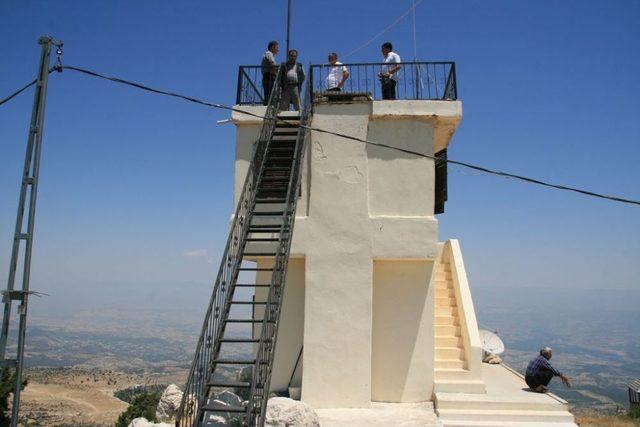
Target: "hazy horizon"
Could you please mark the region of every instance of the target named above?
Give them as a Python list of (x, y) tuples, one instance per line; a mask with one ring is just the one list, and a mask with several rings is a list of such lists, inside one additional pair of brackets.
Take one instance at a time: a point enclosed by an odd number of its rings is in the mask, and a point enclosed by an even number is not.
[[(34, 246), (31, 290), (50, 295), (30, 299), (29, 327), (60, 331), (92, 327), (118, 334), (182, 334), (187, 341), (197, 337), (227, 235), (233, 195), (235, 126), (215, 124), (229, 117), (229, 112), (209, 109), (64, 71), (50, 76)], [(464, 116), (450, 144), (449, 158), (599, 192), (639, 200), (640, 100), (640, 1), (557, 1), (473, 3), (429, 0), (416, 7), (418, 60), (454, 60)], [(517, 339), (539, 315), (542, 333), (561, 345), (571, 319), (583, 340), (593, 325), (603, 346), (610, 335), (640, 341), (618, 318), (620, 332), (608, 334), (599, 308), (628, 313), (635, 320), (640, 286), (640, 208), (449, 167), (447, 212), (438, 216), (441, 240), (459, 238), (480, 323), (508, 324), (505, 340), (525, 358), (546, 337), (535, 335), (527, 343)], [(10, 41), (3, 50), (4, 67), (0, 73), (0, 97), (32, 80), (39, 58), (38, 36), (47, 33), (65, 42), (62, 62), (220, 103), (234, 104), (238, 65), (258, 63), (269, 39), (284, 41), (285, 2), (225, 3), (224, 10), (212, 2), (116, 1), (105, 3), (62, 0), (55, 2), (0, 2), (0, 15), (5, 18), (0, 34)], [(405, 12), (412, 2), (386, 2), (383, 8), (362, 0), (349, 2), (294, 2), (293, 44), (305, 65), (324, 62), (328, 51), (346, 53), (361, 45)], [(7, 275), (32, 97), (31, 89), (0, 108), (0, 281)], [(381, 61), (380, 44), (389, 39), (405, 61), (414, 56), (411, 20), (407, 18), (349, 59), (352, 63)], [(589, 351), (578, 346), (566, 350)]]

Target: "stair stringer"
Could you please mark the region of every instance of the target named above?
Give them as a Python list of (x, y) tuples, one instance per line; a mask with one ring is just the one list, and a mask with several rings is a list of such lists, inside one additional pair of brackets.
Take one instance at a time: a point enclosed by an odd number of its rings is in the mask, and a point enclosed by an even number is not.
[(445, 379), (436, 374), (435, 377), (434, 392), (481, 393), (485, 393), (486, 388), (482, 378), (482, 350), (476, 316), (460, 246), (458, 240), (452, 239), (438, 245), (439, 251), (437, 262), (449, 264), (451, 276), (451, 282), (454, 292), (456, 316), (459, 324), (461, 341), (459, 345), (465, 362), (464, 373), (460, 372), (457, 378)]

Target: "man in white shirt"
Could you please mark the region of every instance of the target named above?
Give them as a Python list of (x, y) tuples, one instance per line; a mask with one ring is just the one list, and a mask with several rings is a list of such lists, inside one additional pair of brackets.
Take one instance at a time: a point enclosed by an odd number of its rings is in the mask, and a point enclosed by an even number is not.
[(382, 46), (381, 50), (384, 57), (384, 64), (381, 68), (379, 75), (382, 87), (382, 98), (385, 100), (396, 100), (396, 86), (398, 79), (398, 73), (401, 68), (401, 61), (400, 57), (397, 53), (393, 52), (393, 48), (391, 42), (385, 42)]
[(330, 67), (328, 74), (325, 80), (327, 91), (341, 91), (343, 86), (345, 82), (349, 76), (349, 72), (346, 66), (344, 66), (341, 62), (337, 61), (338, 57), (337, 53), (333, 52), (328, 55), (328, 60)]
[(279, 50), (278, 42), (274, 41), (270, 41), (268, 44), (268, 48), (263, 57), (261, 62), (262, 82), (264, 99), (264, 105), (268, 104), (269, 99), (276, 77), (278, 69), (278, 66), (275, 60), (275, 56)]

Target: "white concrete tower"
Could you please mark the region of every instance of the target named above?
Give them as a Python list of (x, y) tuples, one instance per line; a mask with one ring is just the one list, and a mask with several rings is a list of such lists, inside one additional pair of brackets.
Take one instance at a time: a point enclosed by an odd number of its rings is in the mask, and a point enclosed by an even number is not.
[[(438, 222), (434, 214), (434, 160), (312, 131), (307, 143), (301, 199), (298, 208), (273, 375), (271, 389), (287, 388), (300, 350), (304, 349), (293, 383), (302, 387), (302, 399), (315, 407), (368, 407), (371, 401), (408, 402), (430, 400), (434, 389), (436, 348), (435, 321), (435, 263), (439, 256)], [(312, 126), (431, 155), (447, 146), (461, 118), (461, 101), (366, 101), (315, 103)], [(250, 157), (251, 147), (259, 132), (260, 122), (248, 116), (233, 114), (237, 130), (236, 197), (240, 190)]]
[[(308, 136), (305, 160), (270, 389), (285, 390), (290, 386), (301, 388), (301, 399), (317, 410), (323, 426), (430, 426), (436, 424), (436, 414), (445, 427), (464, 426), (542, 426), (575, 427), (566, 402), (554, 395), (538, 395), (527, 391), (523, 378), (509, 367), (484, 365), (475, 311), (458, 241), (438, 242), (438, 220), (434, 214), (435, 174), (433, 159), (354, 141), (312, 130)], [(311, 126), (386, 144), (431, 156), (447, 147), (462, 117), (461, 101), (431, 100), (358, 101), (357, 97), (347, 102), (315, 102)], [(252, 145), (259, 136), (261, 120), (235, 112), (232, 117), (237, 129), (235, 196), (237, 201), (250, 160)], [(258, 272), (257, 283), (269, 283), (269, 273)], [(265, 107), (237, 106), (261, 115)], [(259, 267), (270, 267), (271, 259), (256, 259)], [(263, 315), (256, 309), (254, 315), (257, 320)]]

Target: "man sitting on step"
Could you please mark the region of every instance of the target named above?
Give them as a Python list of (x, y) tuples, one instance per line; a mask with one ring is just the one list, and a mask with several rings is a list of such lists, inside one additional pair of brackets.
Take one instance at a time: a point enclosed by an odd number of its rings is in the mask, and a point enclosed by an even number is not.
[(559, 376), (566, 387), (570, 387), (570, 383), (569, 379), (551, 365), (549, 362), (552, 356), (552, 349), (548, 347), (545, 347), (540, 350), (540, 354), (534, 359), (530, 361), (527, 367), (525, 375), (525, 380), (527, 384), (533, 391), (543, 393), (548, 391), (547, 386), (553, 377), (554, 376)]

